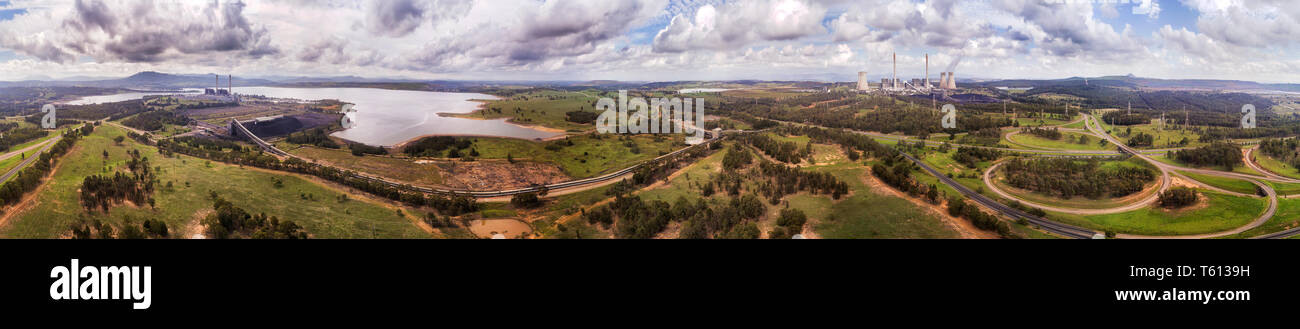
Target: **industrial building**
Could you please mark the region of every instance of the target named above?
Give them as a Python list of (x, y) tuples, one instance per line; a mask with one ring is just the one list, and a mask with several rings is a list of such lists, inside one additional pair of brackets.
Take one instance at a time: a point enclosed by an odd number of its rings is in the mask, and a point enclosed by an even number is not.
[[(893, 70), (890, 77), (881, 78), (879, 91), (891, 93), (927, 93), (944, 90), (956, 89), (954, 68), (961, 59), (960, 55), (948, 66), (947, 70), (941, 71), (937, 83), (932, 82), (929, 73), (929, 54), (924, 54), (924, 78), (899, 79), (897, 71), (897, 56), (895, 52), (892, 56), (892, 64)], [(869, 85), (866, 71), (858, 71), (857, 91), (874, 91)]]

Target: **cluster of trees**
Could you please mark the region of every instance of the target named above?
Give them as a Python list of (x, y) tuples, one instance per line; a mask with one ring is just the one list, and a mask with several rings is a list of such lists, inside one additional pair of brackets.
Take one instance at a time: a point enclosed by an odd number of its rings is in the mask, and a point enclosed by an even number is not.
[(1133, 136), (1125, 143), (1130, 147), (1150, 147), (1154, 145), (1154, 136), (1143, 132), (1139, 132)]
[(276, 239), (306, 239), (307, 235), (301, 226), (290, 220), (280, 220), (274, 216), (269, 217), (264, 213), (256, 215), (251, 215), (241, 208), (235, 206), (215, 193), (211, 192), (214, 211), (201, 221), (206, 227), (205, 231), (208, 237), (220, 239), (233, 238)]
[(99, 209), (107, 213), (111, 206), (128, 200), (140, 206), (147, 203), (153, 207), (154, 200), (150, 197), (154, 191), (155, 175), (150, 166), (148, 158), (141, 156), (138, 150), (132, 150), (127, 152), (130, 158), (126, 164), (132, 174), (128, 175), (121, 172), (115, 172), (113, 176), (92, 175), (85, 178), (80, 188), (80, 199), (83, 206), (88, 211)]
[(516, 207), (529, 209), (538, 207), (542, 205), (542, 201), (536, 192), (531, 192), (527, 193), (517, 194), (511, 197), (510, 204)]
[(373, 146), (365, 144), (359, 143), (352, 143), (348, 145), (352, 155), (357, 156), (363, 156), (367, 154), (382, 155), (388, 154), (388, 151), (384, 147), (380, 146)]
[(1294, 167), (1300, 168), (1300, 152), (1296, 152), (1300, 147), (1300, 140), (1294, 139), (1278, 140), (1280, 139), (1264, 139), (1260, 145), (1260, 151), (1264, 154), (1284, 162), (1290, 164)]
[(584, 111), (578, 110), (580, 111), (570, 111), (565, 113), (567, 121), (582, 124), (587, 124), (591, 123), (597, 119), (600, 113)]
[(952, 196), (948, 198), (947, 210), (949, 215), (964, 218), (970, 221), (979, 229), (996, 232), (1005, 237), (1015, 237), (1007, 223), (1001, 221), (995, 216), (984, 212), (977, 206), (970, 204), (964, 199), (958, 196)]
[(728, 239), (758, 239), (761, 233), (755, 222), (765, 211), (765, 207), (759, 199), (751, 194), (731, 199), (726, 203), (715, 207), (710, 207), (701, 199), (691, 206), (684, 198), (679, 198), (673, 206), (683, 205), (681, 214), (686, 214), (689, 219), (684, 222), (679, 238), (686, 239), (705, 239), (709, 238)]
[(72, 238), (77, 239), (111, 239), (115, 238), (126, 239), (167, 238), (170, 230), (164, 221), (152, 219), (146, 219), (140, 224), (135, 224), (132, 217), (126, 216), (121, 224), (119, 229), (115, 229), (112, 225), (102, 222), (98, 218), (88, 221), (84, 217), (69, 225)]
[[(70, 119), (87, 120), (98, 120), (106, 118), (110, 120), (118, 120), (148, 110), (141, 99), (118, 102), (83, 105), (66, 105), (65, 108), (60, 108), (58, 112), (58, 117)], [(42, 114), (36, 114), (38, 122)]]
[(800, 234), (803, 230), (803, 228), (807, 221), (807, 216), (803, 211), (796, 209), (783, 209), (775, 222), (776, 226), (768, 234), (768, 239), (788, 239), (792, 237), (796, 234)]
[(1000, 158), (1003, 154), (1000, 150), (963, 146), (958, 148), (957, 152), (953, 156), (953, 160), (970, 168), (976, 168), (978, 162), (985, 161), (991, 161)]
[[(1229, 139), (1247, 139), (1273, 137), (1278, 138), (1300, 134), (1300, 122), (1290, 121), (1283, 125), (1268, 127), (1260, 126), (1256, 128), (1246, 129), (1238, 127), (1210, 127), (1198, 130), (1200, 134), (1199, 141), (1204, 142), (1222, 141)], [(1264, 124), (1261, 120), (1260, 124)]]
[(1132, 125), (1147, 124), (1151, 122), (1151, 118), (1149, 115), (1141, 113), (1135, 113), (1129, 114), (1122, 111), (1111, 111), (1102, 115), (1102, 120), (1111, 125)]
[(1120, 197), (1141, 191), (1143, 185), (1155, 179), (1156, 175), (1150, 168), (1140, 167), (1115, 166), (1104, 169), (1098, 159), (1078, 160), (1055, 158), (1036, 158), (1034, 159), (1017, 159), (1009, 161), (1003, 167), (1007, 184), (1014, 187), (1064, 198), (1079, 196), (1095, 199), (1108, 195), (1112, 197)]
[(742, 134), (739, 140), (753, 146), (778, 161), (794, 164), (798, 164), (804, 159), (809, 157), (811, 153), (811, 144), (801, 148), (795, 142), (789, 142), (779, 141), (765, 134), (760, 133)]
[(747, 166), (752, 163), (752, 156), (747, 149), (737, 142), (736, 144), (732, 144), (732, 146), (724, 156), (722, 161), (723, 169), (726, 170), (733, 170)]
[(472, 141), (468, 139), (459, 138), (448, 136), (434, 136), (430, 137), (425, 137), (404, 146), (402, 152), (411, 156), (426, 157), (439, 157), (443, 154), (442, 152), (448, 149), (466, 149), (471, 147)]
[(1197, 202), (1199, 197), (1195, 190), (1187, 187), (1177, 186), (1159, 194), (1158, 203), (1163, 207), (1173, 209), (1179, 208), (1191, 205)]
[(231, 142), (188, 136), (161, 140), (157, 143), (161, 153), (167, 156), (177, 153), (234, 164), (306, 174), (318, 177), (376, 195), (417, 207), (426, 206), (436, 209), (440, 214), (454, 216), (479, 210), (479, 206), (473, 197), (461, 195), (426, 194), (409, 186), (391, 184), (358, 175), (352, 172), (291, 157), (282, 161), (255, 148), (246, 148)]
[(156, 131), (164, 128), (165, 124), (180, 125), (188, 125), (192, 120), (188, 118), (170, 111), (158, 110), (153, 111), (144, 112), (132, 117), (123, 120), (121, 124), (134, 128), (147, 131)]
[[(995, 118), (960, 110), (956, 129), (944, 129), (940, 126), (942, 113), (926, 107), (906, 106), (900, 107), (892, 97), (874, 97), (854, 100), (845, 106), (804, 108), (795, 104), (786, 104), (787, 100), (777, 101), (769, 99), (760, 99), (724, 97), (718, 107), (719, 113), (731, 115), (737, 112), (761, 118), (792, 122), (807, 123), (826, 127), (890, 133), (899, 132), (914, 136), (925, 136), (939, 132), (966, 132), (989, 128), (1008, 127), (1014, 124), (1010, 118)], [(859, 113), (861, 108), (877, 108), (869, 112)]]
[(286, 138), (286, 142), (297, 144), (314, 145), (322, 148), (337, 149), (341, 147), (340, 145), (329, 138), (327, 130), (324, 126), (290, 134)]
[(63, 134), (63, 138), (26, 168), (21, 171), (14, 177), (0, 186), (0, 204), (11, 205), (18, 202), (24, 194), (36, 189), (40, 184), (41, 180), (51, 171), (57, 158), (63, 155), (82, 137), (90, 134), (94, 129), (94, 124), (86, 123), (82, 128), (70, 130)]
[(919, 196), (923, 196), (932, 203), (937, 203), (939, 200), (939, 192), (937, 186), (932, 185), (927, 186), (917, 182), (910, 176), (914, 166), (911, 162), (898, 158), (885, 158), (884, 162), (872, 165), (871, 170), (873, 175), (887, 184), (914, 197)]
[(111, 206), (120, 203), (124, 200), (128, 200), (139, 205), (143, 205), (147, 202), (152, 201), (151, 195), (153, 190), (153, 181), (136, 179), (140, 176), (126, 175), (117, 171), (113, 176), (92, 175), (85, 178), (81, 186), (80, 199), (83, 207), (90, 212), (97, 209), (107, 212)]
[(743, 228), (746, 222), (760, 217), (765, 210), (763, 203), (752, 195), (733, 199), (726, 204), (715, 208), (709, 206), (702, 198), (693, 203), (681, 196), (672, 204), (658, 200), (646, 202), (638, 196), (617, 195), (612, 203), (594, 208), (590, 211), (583, 211), (582, 216), (589, 224), (599, 224), (606, 228), (613, 226), (615, 235), (620, 238), (641, 239), (653, 238), (672, 222), (684, 222), (680, 238), (687, 239), (726, 238), (757, 238), (759, 234), (756, 224), (750, 228)]
[(777, 204), (786, 195), (806, 191), (812, 194), (829, 194), (835, 200), (848, 193), (848, 184), (840, 180), (830, 173), (799, 170), (798, 168), (770, 162), (763, 160), (759, 164), (755, 171), (758, 175), (746, 175), (750, 177), (760, 176), (769, 178), (758, 184), (758, 192), (769, 198), (771, 204)]
[(1221, 166), (1231, 170), (1237, 166), (1242, 164), (1243, 156), (1240, 147), (1235, 144), (1224, 142), (1217, 142), (1209, 145), (1197, 148), (1181, 150), (1173, 152), (1173, 156), (1176, 160), (1197, 166)]
[(875, 157), (883, 157), (896, 155), (897, 151), (878, 143), (875, 139), (865, 135), (842, 129), (831, 129), (809, 126), (803, 126), (786, 125), (778, 127), (775, 132), (788, 135), (807, 136), (813, 143), (834, 144), (838, 144), (847, 149), (859, 151), (863, 152), (863, 155), (869, 155)]
[(1034, 127), (1026, 127), (1021, 129), (1021, 132), (1031, 134), (1038, 137), (1043, 138), (1054, 140), (1060, 140), (1063, 136), (1057, 127), (1048, 128)]

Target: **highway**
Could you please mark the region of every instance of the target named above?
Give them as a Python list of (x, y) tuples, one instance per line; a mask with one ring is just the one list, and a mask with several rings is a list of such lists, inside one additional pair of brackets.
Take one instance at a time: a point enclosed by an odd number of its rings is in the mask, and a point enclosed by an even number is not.
[(931, 174), (947, 185), (955, 189), (968, 198), (1007, 217), (1015, 219), (1024, 219), (1034, 225), (1046, 231), (1069, 238), (1086, 239), (1093, 238), (1098, 232), (1075, 226), (1052, 221), (1031, 215), (1024, 211), (1007, 206), (972, 190), (950, 178), (909, 154), (902, 152), (903, 156)]
[[(43, 147), (39, 144), (16, 152), (24, 152), (31, 149), (33, 147), (40, 147), (38, 150), (26, 158), (16, 166), (2, 175), (0, 175), (0, 182), (4, 182), (16, 175), (23, 169), (40, 157), (40, 154), (46, 151), (58, 142), (63, 136), (56, 131), (56, 136), (43, 143)], [(13, 151), (2, 158), (6, 159), (15, 155)]]

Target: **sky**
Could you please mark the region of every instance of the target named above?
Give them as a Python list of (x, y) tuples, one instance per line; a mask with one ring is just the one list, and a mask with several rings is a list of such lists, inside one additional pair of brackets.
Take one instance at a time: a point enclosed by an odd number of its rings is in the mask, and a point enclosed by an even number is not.
[(357, 76), (373, 78), (480, 80), (611, 80), (634, 81), (729, 80), (733, 79), (850, 81), (862, 70), (874, 78), (890, 74), (895, 53), (900, 78), (922, 78), (928, 53), (932, 80), (955, 62), (958, 78), (998, 79), (1122, 75), (1176, 79), (1224, 79), (1300, 84), (1300, 5), (1292, 0), (761, 0), (738, 1), (686, 0), (245, 0), (241, 1), (95, 0), (0, 0), (0, 80), (120, 77), (143, 71), (201, 74), (216, 73), (253, 77), (294, 76)]

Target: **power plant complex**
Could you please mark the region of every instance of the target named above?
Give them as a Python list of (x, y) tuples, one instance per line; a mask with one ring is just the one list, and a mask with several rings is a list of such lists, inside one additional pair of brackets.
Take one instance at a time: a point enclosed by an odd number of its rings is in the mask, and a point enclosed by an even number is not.
[(858, 78), (856, 90), (866, 92), (879, 91), (883, 92), (924, 93), (956, 89), (955, 68), (961, 59), (960, 55), (949, 65), (945, 71), (941, 71), (937, 86), (933, 85), (930, 79), (928, 54), (925, 55), (925, 76), (921, 78), (913, 78), (907, 81), (899, 79), (897, 73), (897, 56), (895, 52), (892, 56), (893, 71), (890, 78), (882, 78), (878, 88), (873, 88), (868, 79), (866, 70), (858, 72)]

